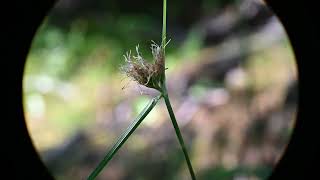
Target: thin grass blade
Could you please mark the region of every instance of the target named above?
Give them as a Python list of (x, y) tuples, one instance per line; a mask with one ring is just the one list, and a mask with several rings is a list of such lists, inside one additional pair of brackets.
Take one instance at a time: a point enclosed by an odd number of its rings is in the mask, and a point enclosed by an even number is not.
[(167, 107), (168, 112), (177, 137), (179, 141), (180, 145), (186, 160), (187, 164), (192, 180), (196, 180), (196, 178), (191, 162), (186, 148), (185, 145), (180, 129), (173, 111), (170, 101), (167, 91), (166, 84), (164, 83), (162, 88), (162, 92), (165, 103)]
[(87, 179), (87, 180), (91, 180), (95, 179), (98, 175), (113, 157), (120, 148), (126, 141), (135, 130), (149, 113), (154, 107), (162, 96), (160, 95), (151, 100), (149, 103), (138, 116), (129, 126), (126, 130), (120, 137), (103, 159), (92, 173), (91, 173)]

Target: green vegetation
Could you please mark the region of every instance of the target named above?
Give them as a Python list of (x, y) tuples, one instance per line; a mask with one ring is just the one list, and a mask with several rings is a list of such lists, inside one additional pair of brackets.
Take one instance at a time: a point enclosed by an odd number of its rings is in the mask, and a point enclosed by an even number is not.
[[(160, 43), (161, 21), (154, 14), (161, 14), (160, 8), (154, 10), (153, 15), (149, 15), (150, 7), (147, 12), (131, 13), (119, 13), (114, 15), (80, 16), (74, 18), (67, 26), (60, 26), (52, 22), (53, 17), (49, 16), (37, 33), (32, 45), (25, 69), (24, 82), (24, 104), (28, 127), (34, 143), (56, 179), (80, 179), (89, 175), (104, 157), (107, 149), (112, 146), (119, 135), (127, 128), (134, 117), (137, 117), (151, 98), (156, 97), (159, 93), (139, 85), (119, 72), (119, 67), (124, 64), (123, 55), (138, 44), (141, 55), (150, 63), (153, 58), (150, 52), (150, 39)], [(215, 79), (210, 68), (219, 55), (222, 48), (228, 52), (229, 46), (209, 45), (205, 46), (203, 32), (196, 30), (195, 24), (188, 28), (187, 32), (169, 29), (177, 22), (170, 20), (167, 31), (172, 40), (166, 49), (166, 79), (170, 102), (185, 141), (184, 143), (198, 179), (230, 179), (243, 176), (264, 180), (271, 172), (275, 162), (290, 137), (294, 116), (294, 110), (288, 112), (290, 117), (273, 115), (262, 122), (271, 123), (266, 126), (272, 134), (262, 134), (257, 145), (251, 145), (251, 138), (246, 135), (248, 127), (261, 115), (266, 116), (271, 112), (282, 113), (284, 108), (282, 103), (286, 85), (296, 77), (296, 68), (289, 42), (280, 41), (259, 51), (249, 53), (240, 67), (246, 76), (236, 76), (235, 81), (243, 83), (239, 89), (231, 89), (225, 79)], [(153, 109), (113, 158), (99, 176), (103, 179), (189, 179), (188, 166), (174, 135), (176, 129), (172, 128), (165, 102), (160, 100)], [(61, 152), (66, 146), (71, 153), (66, 157), (59, 155), (53, 160), (45, 158), (47, 153), (54, 150)], [(168, 18), (179, 15), (181, 3), (173, 2), (168, 9)], [(87, 140), (79, 140), (78, 146), (67, 146), (71, 138), (84, 133)], [(203, 11), (211, 13), (207, 5), (218, 6), (214, 9), (221, 8), (222, 4), (205, 1), (203, 6), (207, 8)], [(221, 135), (224, 140), (223, 147), (217, 142), (216, 135), (222, 128), (225, 132)], [(254, 41), (247, 47), (256, 45)], [(232, 46), (229, 53), (234, 53)]]

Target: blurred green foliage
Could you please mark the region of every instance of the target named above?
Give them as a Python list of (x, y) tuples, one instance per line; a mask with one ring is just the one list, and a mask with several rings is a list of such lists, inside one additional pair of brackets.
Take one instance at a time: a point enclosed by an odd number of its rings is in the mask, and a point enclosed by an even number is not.
[[(144, 9), (136, 1), (127, 2), (126, 7), (120, 8), (123, 4), (110, 1), (106, 4), (101, 2), (101, 9), (108, 9), (105, 14), (79, 16), (69, 24), (65, 26), (59, 26), (53, 22), (59, 16), (48, 16), (34, 38), (25, 69), (24, 82), (24, 102), (29, 129), (37, 148), (42, 152), (59, 146), (81, 130), (88, 130), (100, 138), (91, 138), (103, 145), (91, 154), (104, 153), (118, 135), (140, 111), (148, 100), (148, 96), (138, 96), (140, 92), (134, 92), (137, 96), (130, 95), (133, 88), (121, 90), (128, 80), (119, 72), (119, 66), (124, 63), (123, 54), (130, 50), (135, 52), (135, 47), (138, 43), (143, 56), (148, 60), (152, 60), (150, 46), (151, 40), (160, 43), (161, 35), (161, 2), (152, 4)], [(120, 169), (117, 164), (125, 163), (128, 167), (125, 172), (136, 179), (150, 179), (158, 177), (164, 179), (181, 179), (179, 173), (186, 168), (183, 157), (178, 146), (171, 146), (176, 143), (163, 143), (167, 150), (165, 155), (154, 157), (150, 154), (155, 150), (148, 146), (151, 138), (167, 133), (165, 124), (158, 119), (165, 119), (162, 114), (163, 111), (160, 106), (146, 118), (145, 129), (132, 136), (125, 148), (134, 153), (130, 156), (124, 150), (120, 152), (119, 157), (115, 157), (113, 169)], [(292, 54), (288, 47), (289, 42), (285, 42), (277, 47), (268, 51), (254, 54), (244, 66), (249, 75), (250, 86), (259, 90), (270, 86), (275, 79), (280, 79), (287, 71), (283, 73), (273, 72), (286, 69), (294, 63), (286, 61), (287, 56), (282, 54)], [(200, 32), (190, 28), (182, 40), (177, 40), (173, 31), (168, 30), (168, 38), (172, 40), (166, 50), (167, 57), (166, 61), (168, 77), (175, 74), (176, 70), (185, 68), (184, 66), (201, 63), (198, 58), (203, 50), (203, 38)], [(199, 179), (232, 179), (236, 176), (247, 175), (265, 179), (272, 170), (269, 165), (255, 167), (243, 166), (229, 168), (219, 165), (198, 170)], [(190, 88), (190, 95), (197, 100), (205, 96), (208, 91), (217, 88), (224, 88), (225, 83), (211, 80), (207, 77), (198, 79)], [(181, 9), (182, 5), (192, 5), (192, 1), (171, 1), (168, 16), (173, 18), (169, 23), (175, 23), (181, 14), (195, 15), (185, 10)], [(203, 0), (200, 4), (204, 14), (217, 10), (232, 1), (215, 1)], [(191, 137), (196, 138), (195, 134), (204, 131), (210, 126), (216, 127), (221, 123), (210, 119), (213, 123), (208, 125), (206, 121), (198, 120), (203, 124), (199, 130), (185, 133)], [(87, 175), (75, 175), (67, 168), (65, 172), (54, 174), (61, 179), (71, 179), (75, 176), (82, 177)], [(117, 107), (121, 113), (128, 112), (131, 118), (120, 120), (115, 116)], [(78, 161), (74, 161), (88, 172), (97, 164), (90, 166)], [(101, 110), (107, 118), (102, 123), (97, 119)], [(181, 100), (175, 98), (173, 108), (178, 108)], [(138, 12), (128, 14), (129, 10), (135, 12), (135, 8), (141, 8)], [(289, 138), (287, 131), (282, 131), (285, 138)], [(248, 101), (240, 105), (247, 106)], [(204, 107), (198, 114), (204, 113)], [(137, 87), (133, 82), (130, 87)], [(92, 160), (83, 160), (87, 162), (92, 163)], [(163, 132), (156, 128), (162, 127)], [(88, 152), (92, 149), (82, 149)], [(172, 139), (176, 138), (172, 132)], [(193, 150), (197, 147), (189, 147)], [(126, 109), (126, 105), (131, 107)]]

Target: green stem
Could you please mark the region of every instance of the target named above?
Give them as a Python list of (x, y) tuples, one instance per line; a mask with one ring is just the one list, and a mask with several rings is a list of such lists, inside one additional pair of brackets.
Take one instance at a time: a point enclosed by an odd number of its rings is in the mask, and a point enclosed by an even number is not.
[(118, 140), (111, 149), (105, 156), (104, 158), (99, 164), (96, 168), (89, 176), (87, 179), (87, 180), (91, 180), (95, 179), (98, 175), (112, 158), (120, 148), (126, 141), (129, 137), (135, 130), (154, 107), (159, 100), (162, 96), (160, 95), (158, 96), (153, 98), (149, 103), (138, 116), (130, 125), (126, 130), (120, 137)]
[(177, 122), (171, 105), (167, 91), (167, 89), (165, 84), (164, 82), (162, 89), (162, 94), (166, 104), (167, 108), (169, 114), (174, 128), (178, 139), (183, 152), (187, 163), (188, 167), (192, 180), (196, 180), (196, 178), (192, 167), (191, 162), (188, 155), (187, 150), (185, 146), (185, 144), (182, 136)]
[(163, 0), (163, 18), (162, 33), (162, 45), (161, 43), (163, 50), (165, 49), (166, 39), (166, 21), (167, 5), (167, 0)]

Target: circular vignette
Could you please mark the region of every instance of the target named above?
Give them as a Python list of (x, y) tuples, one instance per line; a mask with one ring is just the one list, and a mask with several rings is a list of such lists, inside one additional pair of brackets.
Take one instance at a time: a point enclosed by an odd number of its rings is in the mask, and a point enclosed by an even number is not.
[[(3, 77), (5, 85), (3, 94), (6, 107), (2, 113), (5, 117), (3, 122), (6, 132), (2, 137), (4, 137), (3, 146), (6, 168), (3, 172), (2, 177), (7, 175), (11, 179), (53, 179), (46, 167), (42, 162), (36, 150), (33, 145), (27, 130), (24, 117), (22, 102), (22, 86), (23, 70), (32, 39), (36, 32), (42, 21), (51, 9), (56, 1), (52, 0), (46, 1), (34, 0), (32, 1), (22, 1), (18, 4), (13, 1), (7, 6), (2, 6), (3, 9), (10, 7), (11, 12), (16, 12), (14, 16), (9, 13), (10, 17), (5, 19), (3, 24), (5, 24), (3, 36), (6, 49), (4, 50), (6, 63)], [(315, 162), (313, 155), (315, 155), (315, 143), (307, 140), (312, 140), (315, 136), (316, 131), (309, 129), (305, 129), (306, 126), (312, 127), (311, 117), (307, 117), (307, 110), (302, 108), (305, 103), (309, 100), (305, 97), (301, 99), (301, 92), (305, 92), (299, 88), (299, 92), (298, 105), (299, 109), (295, 127), (286, 150), (281, 159), (269, 179), (281, 179), (291, 177), (300, 178), (304, 178), (317, 172), (313, 169)], [(271, 8), (284, 27), (288, 36), (294, 52), (298, 67), (298, 79), (300, 87), (306, 82), (301, 79), (306, 75), (306, 60), (302, 64), (303, 59), (311, 59), (312, 55), (316, 53), (315, 49), (316, 33), (314, 21), (310, 18), (315, 11), (309, 11), (312, 5), (300, 4), (293, 5), (296, 2), (290, 2), (290, 6), (281, 4), (280, 1), (266, 0), (266, 4)], [(302, 122), (302, 115), (305, 116)], [(6, 13), (4, 17), (9, 17)]]
[(281, 3), (273, 0), (265, 0), (266, 3), (279, 19), (283, 26), (287, 34), (294, 53), (297, 65), (298, 75), (298, 100), (297, 117), (293, 131), (289, 140), (289, 142), (281, 158), (278, 162), (270, 178), (271, 179), (288, 179), (288, 177), (292, 177), (292, 179), (308, 179), (315, 176), (317, 172), (316, 167), (317, 162), (315, 157), (317, 153), (317, 145), (313, 138), (317, 137), (317, 132), (313, 116), (315, 115), (315, 112), (309, 111), (313, 108), (306, 108), (309, 101), (314, 101), (316, 94), (309, 91), (312, 98), (305, 96), (307, 92), (306, 87), (306, 81), (316, 76), (311, 74), (311, 67), (315, 67), (310, 60), (317, 56), (316, 46), (318, 38), (315, 17), (316, 9), (312, 9), (316, 7), (313, 3), (304, 4), (306, 3), (290, 2)]
[(2, 129), (1, 131), (3, 139), (1, 148), (2, 156), (2, 162), (5, 168), (1, 168), (1, 179), (40, 179), (47, 180), (54, 179), (42, 162), (38, 154), (33, 145), (26, 126), (23, 109), (22, 84), (24, 67), (27, 55), (34, 35), (41, 23), (56, 1), (54, 0), (43, 1), (39, 0), (33, 0), (31, 1), (22, 1), (18, 2), (14, 1), (10, 1), (5, 5), (1, 5), (1, 17), (4, 17), (1, 25), (2, 33), (2, 43), (6, 46), (3, 50), (4, 55), (2, 67), (3, 67), (2, 76), (4, 88), (0, 88), (4, 91), (0, 94), (4, 97), (4, 108), (1, 108)]

